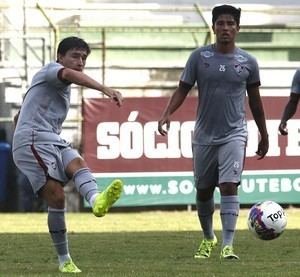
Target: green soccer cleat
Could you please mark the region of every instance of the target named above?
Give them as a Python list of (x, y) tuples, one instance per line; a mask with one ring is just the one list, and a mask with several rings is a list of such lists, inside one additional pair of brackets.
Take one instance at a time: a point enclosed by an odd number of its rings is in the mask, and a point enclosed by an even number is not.
[(202, 259), (209, 258), (213, 249), (217, 244), (217, 239), (215, 235), (214, 238), (212, 240), (204, 239), (202, 241), (199, 247), (199, 248), (194, 256), (194, 258), (198, 259)]
[(116, 179), (102, 192), (96, 197), (94, 204), (92, 208), (94, 215), (98, 217), (103, 217), (108, 211), (111, 207), (119, 198), (121, 194), (123, 185), (122, 181), (118, 179)]
[(220, 259), (229, 260), (238, 260), (239, 258), (238, 256), (234, 254), (234, 250), (232, 246), (227, 246), (229, 245), (225, 246), (224, 247), (221, 252), (220, 255)]
[(59, 271), (63, 273), (79, 273), (83, 272), (74, 264), (74, 262), (70, 259), (65, 262), (65, 263), (60, 266), (59, 267)]

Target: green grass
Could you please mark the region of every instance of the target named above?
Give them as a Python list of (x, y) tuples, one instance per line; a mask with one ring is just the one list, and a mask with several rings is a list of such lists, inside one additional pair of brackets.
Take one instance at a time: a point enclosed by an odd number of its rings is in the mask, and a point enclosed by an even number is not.
[[(196, 212), (151, 212), (129, 213), (112, 213), (101, 219), (96, 218), (89, 213), (67, 213), (67, 220), (70, 248), (73, 259), (84, 272), (79, 276), (129, 276), (147, 277), (154, 276), (271, 276), (299, 276), (300, 242), (299, 238), (300, 214), (297, 209), (287, 209), (288, 221), (288, 227), (282, 236), (273, 241), (261, 241), (255, 238), (247, 229), (246, 222), (247, 210), (242, 210), (239, 218), (235, 241), (235, 248), (241, 260), (233, 262), (220, 262), (219, 257), (220, 246), (216, 249), (210, 259), (202, 261), (194, 260), (193, 255), (197, 248), (201, 237)], [(61, 276), (57, 272), (57, 263), (56, 256), (47, 231), (47, 214), (0, 214), (0, 276)], [(221, 238), (219, 211), (216, 211), (215, 217), (216, 233), (220, 242)]]

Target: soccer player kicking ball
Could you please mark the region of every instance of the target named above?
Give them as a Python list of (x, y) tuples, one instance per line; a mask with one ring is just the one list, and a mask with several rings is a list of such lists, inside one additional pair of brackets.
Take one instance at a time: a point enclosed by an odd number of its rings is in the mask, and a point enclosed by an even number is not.
[(103, 217), (120, 196), (122, 189), (122, 184), (121, 180), (114, 180), (102, 193), (98, 191), (96, 182), (85, 162), (76, 150), (67, 142), (60, 137), (62, 125), (69, 111), (71, 87), (72, 83), (102, 92), (113, 100), (120, 107), (122, 103), (122, 95), (117, 91), (102, 85), (82, 72), (85, 66), (87, 57), (90, 53), (90, 47), (85, 41), (77, 37), (67, 37), (60, 42), (57, 51), (57, 61), (49, 63), (36, 73), (26, 94), (18, 116), (15, 118), (16, 124), (13, 140), (13, 156), (15, 164), (28, 178), (35, 193), (44, 199), (48, 205), (48, 226), (51, 237), (58, 256), (60, 272), (69, 273), (77, 273), (81, 271), (72, 260), (69, 251), (65, 220), (65, 196), (63, 188), (64, 184), (72, 179), (78, 191), (91, 205), (94, 215), (98, 217)]
[(204, 237), (194, 257), (200, 259), (209, 258), (213, 249), (218, 243), (213, 229), (214, 197), (214, 191), (217, 185), (221, 193), (220, 213), (222, 225), (222, 245), (220, 259), (238, 260), (233, 248), (233, 242), (239, 210), (238, 186), (240, 183), (244, 162), (247, 137), (247, 130), (245, 114), (245, 99), (247, 91), (249, 105), (261, 137), (257, 152), (260, 160), (266, 155), (269, 146), (263, 107), (259, 91), (260, 82), (258, 65), (255, 59), (246, 52), (235, 46), (235, 38), (239, 30), (240, 16), (240, 10), (230, 5), (221, 5), (214, 8), (212, 12), (212, 27), (216, 37), (216, 43), (196, 49), (191, 53), (181, 77), (178, 87), (173, 94), (158, 124), (158, 130), (162, 135), (166, 135), (168, 131), (162, 127), (166, 124), (167, 130), (170, 126), (170, 117), (181, 105), (196, 82), (198, 87), (198, 107), (192, 144), (194, 177), (196, 189), (196, 204), (200, 223)]

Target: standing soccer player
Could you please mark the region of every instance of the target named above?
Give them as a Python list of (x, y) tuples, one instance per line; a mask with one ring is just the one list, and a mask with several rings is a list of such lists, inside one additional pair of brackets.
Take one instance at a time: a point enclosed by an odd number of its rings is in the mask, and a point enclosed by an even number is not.
[(96, 182), (85, 162), (76, 150), (67, 142), (60, 137), (62, 126), (69, 109), (70, 103), (71, 83), (83, 86), (102, 92), (113, 100), (120, 107), (122, 103), (122, 97), (120, 93), (99, 83), (82, 72), (85, 66), (87, 57), (90, 53), (90, 47), (85, 41), (77, 37), (67, 37), (60, 42), (57, 51), (57, 61), (49, 63), (36, 73), (26, 94), (21, 108), (18, 115), (13, 140), (13, 156), (15, 164), (28, 178), (35, 193), (46, 201), (48, 205), (48, 226), (51, 237), (58, 256), (59, 264), (59, 271), (67, 273), (76, 273), (81, 271), (72, 260), (69, 253), (65, 219), (65, 197), (63, 187), (65, 183), (72, 179), (78, 191), (91, 205), (94, 215), (98, 217), (104, 216), (109, 209), (120, 196), (122, 189), (122, 182), (118, 179), (112, 182), (103, 192), (99, 193)]
[[(220, 259), (238, 259), (238, 256), (234, 253), (233, 242), (237, 219), (239, 214), (239, 204), (238, 189), (244, 164), (247, 135), (247, 130), (245, 114), (245, 99), (247, 91), (250, 108), (261, 136), (257, 151), (258, 159), (262, 159), (266, 155), (269, 146), (263, 107), (259, 91), (260, 82), (258, 65), (255, 59), (246, 52), (235, 46), (235, 38), (240, 28), (240, 16), (241, 10), (229, 5), (221, 5), (214, 8), (212, 12), (212, 27), (216, 37), (216, 43), (198, 48), (191, 53), (181, 77), (179, 85), (172, 95), (162, 116), (158, 123), (158, 131), (165, 136), (170, 125), (170, 116), (181, 106), (196, 81), (198, 88), (198, 107), (192, 144), (194, 178), (196, 189), (196, 204), (200, 223), (204, 237), (194, 258), (209, 258), (213, 248), (218, 244), (213, 228), (213, 215), (215, 207), (213, 194), (216, 187), (219, 187), (221, 196), (220, 211), (223, 241)], [(166, 123), (166, 129), (163, 128)]]
[(297, 69), (294, 75), (292, 82), (291, 91), (288, 103), (286, 104), (281, 120), (279, 127), (279, 132), (283, 135), (288, 135), (287, 125), (287, 121), (291, 118), (293, 117), (296, 112), (300, 97), (300, 68), (298, 69)]

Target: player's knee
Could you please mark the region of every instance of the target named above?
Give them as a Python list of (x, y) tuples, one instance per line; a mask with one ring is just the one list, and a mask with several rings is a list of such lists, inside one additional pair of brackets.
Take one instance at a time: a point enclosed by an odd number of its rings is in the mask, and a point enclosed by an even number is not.
[(76, 158), (69, 163), (66, 167), (66, 169), (65, 169), (68, 176), (72, 178), (75, 172), (80, 169), (82, 168), (86, 168), (87, 166), (86, 162), (80, 157), (78, 158)]
[(238, 184), (236, 183), (222, 183), (219, 185), (220, 193), (221, 195), (225, 196), (236, 195), (237, 193)]
[(196, 196), (196, 200), (198, 201), (205, 202), (209, 200), (213, 197), (214, 190), (209, 188), (210, 189), (197, 189)]
[(42, 189), (39, 194), (43, 199), (47, 202), (48, 206), (59, 209), (64, 208), (65, 202), (65, 195), (64, 190), (61, 183), (52, 179), (49, 179), (46, 184)]

